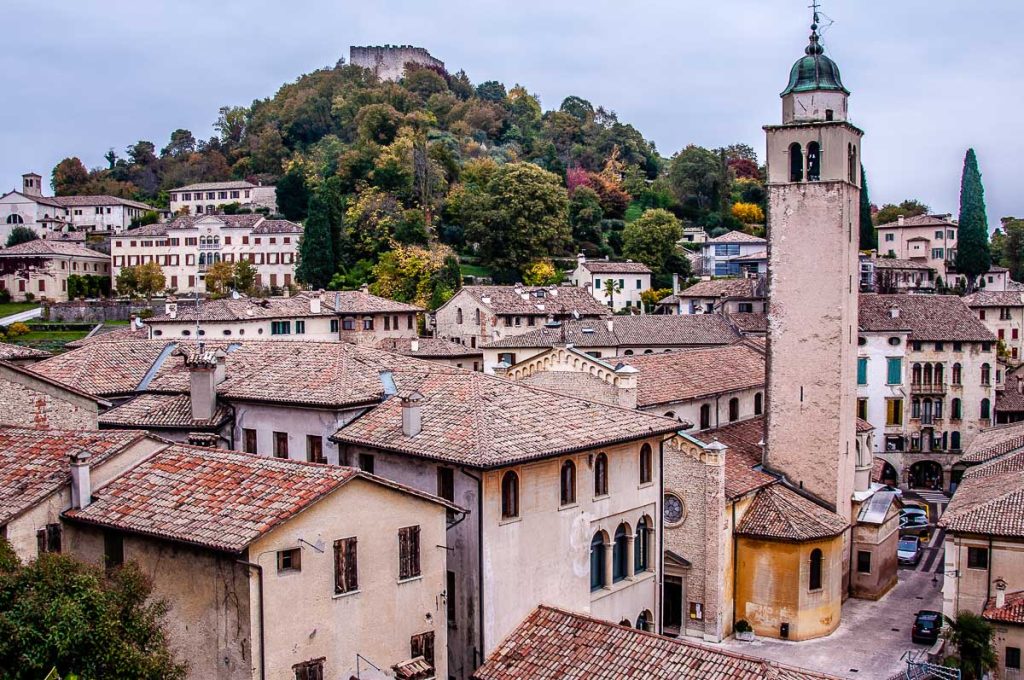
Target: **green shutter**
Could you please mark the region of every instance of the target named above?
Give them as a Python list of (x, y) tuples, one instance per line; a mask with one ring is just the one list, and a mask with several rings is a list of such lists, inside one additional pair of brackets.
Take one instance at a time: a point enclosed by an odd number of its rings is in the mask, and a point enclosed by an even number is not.
[(888, 358), (887, 361), (888, 371), (887, 380), (887, 384), (901, 384), (901, 358)]
[(858, 358), (857, 379), (857, 385), (867, 385), (867, 358)]

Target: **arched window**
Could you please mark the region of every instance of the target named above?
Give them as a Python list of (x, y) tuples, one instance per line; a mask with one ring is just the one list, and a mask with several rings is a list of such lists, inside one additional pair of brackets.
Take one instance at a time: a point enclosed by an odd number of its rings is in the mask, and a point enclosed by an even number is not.
[(23, 224), (24, 222), (23, 218), (19, 214), (13, 213), (6, 218), (6, 224)]
[(568, 505), (576, 502), (576, 467), (574, 462), (570, 460), (565, 460), (561, 466), (560, 479), (560, 501), (561, 505)]
[(640, 483), (645, 484), (650, 483), (653, 478), (653, 455), (651, 446), (645, 443), (641, 446), (639, 457), (639, 469)]
[(952, 384), (957, 385), (961, 385), (962, 375), (962, 369), (960, 363), (955, 363), (952, 367), (952, 371), (951, 380)]
[(814, 549), (810, 554), (809, 587), (810, 591), (822, 589), (822, 568), (823, 554), (820, 549)]
[(953, 431), (951, 434), (951, 444), (950, 448), (955, 451), (957, 451), (961, 449), (960, 432), (958, 431)]
[(916, 419), (920, 418), (921, 412), (920, 400), (916, 397), (912, 399), (911, 406), (912, 406), (911, 413), (911, 418)]
[(636, 627), (638, 630), (649, 631), (650, 626), (652, 618), (651, 612), (644, 610), (638, 617), (636, 623)]
[(981, 413), (980, 418), (984, 420), (990, 418), (990, 401), (987, 397), (981, 401)]
[(803, 155), (800, 144), (794, 143), (789, 147), (790, 165), (790, 182), (799, 182), (803, 181)]
[(761, 415), (763, 412), (763, 394), (759, 392), (754, 395), (754, 415)]
[(664, 416), (670, 418), (674, 418), (676, 417), (674, 411), (669, 411), (664, 414)]
[(594, 492), (595, 496), (603, 496), (608, 494), (608, 462), (606, 454), (600, 452), (596, 457), (594, 467)]
[(922, 380), (922, 368), (920, 363), (914, 363), (912, 369), (912, 384), (921, 384)]
[(593, 536), (590, 551), (590, 570), (591, 578), (590, 583), (591, 591), (597, 591), (605, 585), (605, 550), (604, 535), (599, 531)]
[(729, 402), (729, 421), (731, 422), (735, 421), (739, 419), (739, 399), (734, 397)]
[(989, 385), (991, 382), (991, 368), (988, 363), (984, 363), (981, 368), (981, 385)]
[(642, 517), (639, 521), (637, 525), (634, 541), (634, 573), (641, 573), (648, 570), (649, 566), (649, 538), (650, 528), (646, 517)]
[(703, 404), (700, 408), (700, 429), (707, 429), (711, 427), (711, 417), (710, 404)]
[(808, 181), (820, 181), (820, 157), (821, 155), (819, 142), (810, 142), (807, 146), (807, 177)]
[(934, 418), (943, 418), (943, 402), (941, 398), (936, 398), (934, 401)]
[(477, 309), (474, 309), (474, 323), (476, 324), (480, 324), (481, 322), (481, 313), (479, 308), (475, 308)]
[(951, 418), (958, 420), (962, 418), (962, 403), (960, 398), (954, 398), (951, 403)]
[(936, 385), (942, 385), (944, 382), (944, 366), (940, 363), (936, 363), (934, 367), (934, 381)]
[(928, 363), (925, 363), (923, 373), (923, 383), (926, 385), (931, 385), (933, 381), (933, 373), (932, 364)]
[(857, 148), (851, 142), (848, 146), (848, 179), (850, 183), (857, 184)]
[(505, 519), (519, 517), (519, 477), (514, 471), (507, 471), (502, 478), (501, 489), (502, 517)]
[(205, 253), (200, 252), (198, 262), (199, 266), (201, 266), (205, 265), (206, 261), (205, 260)]
[(634, 354), (633, 350), (629, 349), (628, 349), (624, 351), (624, 355), (627, 356), (631, 356)]
[(461, 308), (457, 308), (456, 311), (456, 323), (458, 324), (462, 324), (463, 322), (463, 312)]
[(619, 582), (625, 579), (628, 574), (628, 561), (630, 557), (628, 549), (628, 530), (625, 524), (620, 524), (616, 530), (614, 537), (613, 550), (613, 567), (612, 582)]

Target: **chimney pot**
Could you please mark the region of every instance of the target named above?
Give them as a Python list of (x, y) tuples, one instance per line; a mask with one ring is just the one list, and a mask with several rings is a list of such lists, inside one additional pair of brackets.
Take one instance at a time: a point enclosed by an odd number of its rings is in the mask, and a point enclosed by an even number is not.
[(994, 583), (996, 592), (995, 601), (996, 608), (1001, 608), (1005, 606), (1005, 593), (1007, 585), (1005, 581), (1001, 579), (997, 579)]
[(314, 293), (309, 299), (309, 306), (311, 314), (321, 314), (321, 309), (322, 299), (320, 293)]
[(422, 403), (423, 396), (418, 392), (414, 392), (408, 396), (401, 399), (402, 419), (402, 425), (403, 435), (407, 437), (415, 437), (421, 432), (422, 426)]
[(79, 451), (70, 455), (71, 490), (71, 508), (78, 509), (87, 507), (91, 502), (90, 455), (88, 451)]
[(610, 333), (614, 332), (614, 320), (610, 318), (606, 321), (607, 330)]
[(904, 226), (905, 222), (905, 216), (903, 215), (898, 215), (897, 218), (897, 222), (899, 226)]
[(413, 338), (410, 345), (411, 351), (415, 353), (419, 351), (419, 342), (418, 338)]
[(899, 308), (891, 308), (890, 311), (890, 317), (894, 319), (895, 319), (899, 318), (900, 314), (900, 312)]

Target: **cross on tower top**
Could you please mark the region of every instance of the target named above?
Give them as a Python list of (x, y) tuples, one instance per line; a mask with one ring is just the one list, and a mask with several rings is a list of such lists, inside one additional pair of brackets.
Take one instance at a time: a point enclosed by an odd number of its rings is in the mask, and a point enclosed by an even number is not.
[(816, 0), (812, 0), (812, 4), (808, 7), (812, 9), (812, 30), (816, 29), (819, 20), (818, 11), (820, 7), (820, 3)]

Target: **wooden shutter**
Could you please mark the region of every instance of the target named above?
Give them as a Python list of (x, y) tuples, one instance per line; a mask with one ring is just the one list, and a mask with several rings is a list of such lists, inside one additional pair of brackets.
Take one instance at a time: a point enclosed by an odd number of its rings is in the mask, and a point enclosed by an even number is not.
[(47, 533), (45, 528), (41, 529), (36, 531), (37, 544), (37, 550), (40, 555), (46, 552), (47, 542)]
[(434, 664), (434, 631), (413, 635), (410, 640), (411, 656), (413, 658), (422, 656), (433, 668)]
[(345, 540), (345, 579), (348, 591), (353, 591), (358, 589), (357, 567), (357, 539), (353, 537)]
[(344, 576), (345, 572), (345, 551), (344, 547), (345, 543), (343, 540), (336, 540), (334, 543), (334, 589), (335, 593), (346, 593)]
[[(399, 531), (399, 547), (400, 551), (399, 560), (399, 579), (406, 579), (410, 577), (409, 558), (409, 535), (408, 528), (401, 528)], [(413, 656), (417, 656), (414, 652)]]

